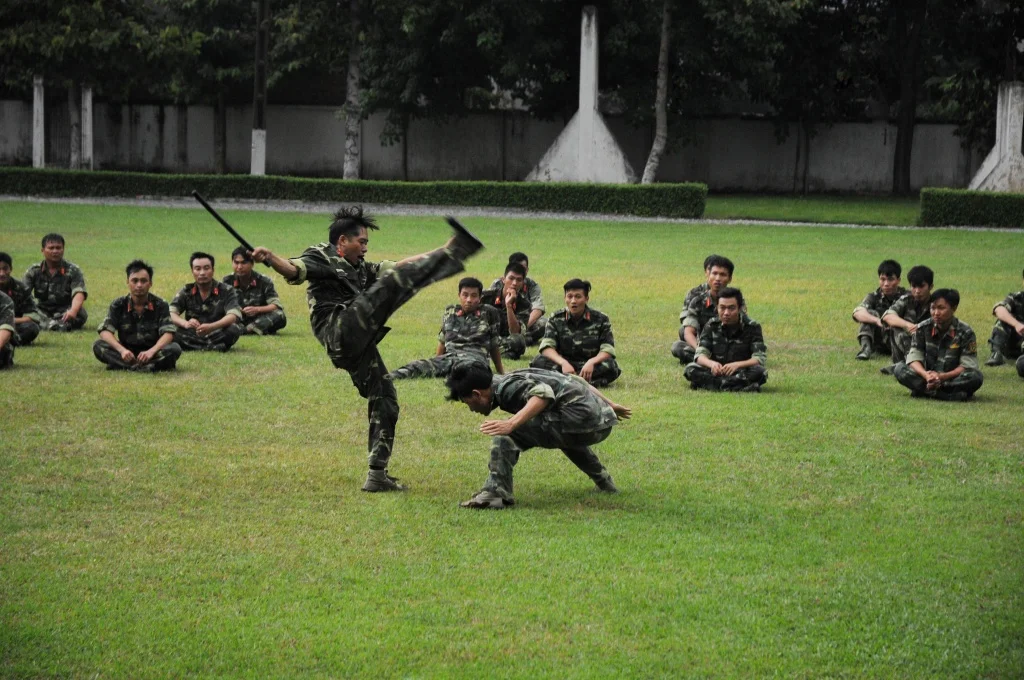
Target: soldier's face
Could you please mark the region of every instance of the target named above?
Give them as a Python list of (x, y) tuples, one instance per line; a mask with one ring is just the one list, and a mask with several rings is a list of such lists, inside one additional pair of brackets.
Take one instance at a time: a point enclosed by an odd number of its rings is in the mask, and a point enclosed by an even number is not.
[(519, 291), (522, 290), (525, 278), (517, 273), (510, 271), (504, 275), (504, 287), (506, 291), (511, 290)]
[(64, 255), (64, 244), (56, 241), (48, 241), (42, 249), (42, 252), (46, 261), (51, 264), (59, 264)]
[(936, 326), (945, 327), (951, 320), (955, 314), (956, 308), (951, 306), (945, 299), (940, 298), (931, 303), (930, 308), (931, 319)]
[(0, 285), (5, 285), (9, 282), (11, 273), (11, 267), (5, 262), (0, 262)]
[(250, 277), (253, 269), (253, 262), (246, 260), (240, 256), (236, 256), (232, 260), (233, 269), (236, 275), (244, 279)]
[(587, 305), (589, 298), (582, 289), (575, 290), (572, 289), (565, 291), (565, 303), (566, 307), (572, 316), (577, 317), (583, 314)]
[(214, 274), (214, 267), (211, 261), (207, 258), (197, 258), (192, 263), (191, 267), (195, 282), (198, 284), (205, 285), (212, 282)]
[(879, 286), (885, 296), (891, 295), (898, 289), (901, 280), (900, 277), (883, 274), (879, 274)]
[(717, 266), (713, 266), (709, 271), (708, 276), (708, 283), (711, 290), (715, 294), (731, 282), (732, 276), (726, 268)]
[(489, 415), (493, 409), (492, 404), (491, 389), (485, 390), (473, 390), (469, 396), (463, 397), (460, 400), (467, 405), (471, 411), (484, 415)]
[(481, 302), (481, 290), (471, 287), (466, 287), (459, 290), (459, 297), (461, 308), (465, 314), (475, 313), (480, 306)]
[(339, 256), (347, 260), (350, 264), (357, 265), (363, 260), (368, 249), (368, 233), (365, 227), (361, 227), (359, 233), (354, 236), (350, 236), (342, 235), (337, 242), (337, 252)]
[(920, 285), (911, 285), (911, 292), (913, 299), (919, 303), (927, 301), (930, 298), (932, 289), (932, 285), (928, 284), (924, 284)]
[(723, 325), (730, 326), (739, 322), (739, 306), (737, 298), (720, 298), (717, 305), (717, 314)]
[(152, 284), (149, 274), (146, 270), (142, 270), (131, 273), (128, 278), (128, 283), (130, 294), (134, 297), (140, 298), (148, 295)]

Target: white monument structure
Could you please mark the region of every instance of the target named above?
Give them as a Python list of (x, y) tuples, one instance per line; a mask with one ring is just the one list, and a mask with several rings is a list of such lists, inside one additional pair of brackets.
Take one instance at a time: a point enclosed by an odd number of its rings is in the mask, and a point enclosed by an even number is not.
[(974, 190), (1013, 192), (1024, 192), (1024, 154), (1021, 149), (1024, 138), (1024, 82), (1016, 81), (1001, 83), (998, 90), (997, 109), (996, 138), (995, 144), (970, 183), (968, 188)]
[(609, 183), (632, 183), (636, 181), (636, 174), (608, 128), (598, 110), (598, 31), (597, 12), (595, 6), (585, 6), (582, 13), (580, 64), (579, 109), (549, 149), (526, 177), (526, 181), (551, 181)]

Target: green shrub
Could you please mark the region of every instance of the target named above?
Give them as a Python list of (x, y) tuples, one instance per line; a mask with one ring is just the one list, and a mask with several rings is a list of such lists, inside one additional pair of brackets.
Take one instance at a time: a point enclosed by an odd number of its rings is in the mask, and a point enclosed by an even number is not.
[(935, 226), (958, 225), (1024, 228), (1024, 194), (1005, 193), (937, 188), (926, 188), (921, 191), (920, 225), (925, 226)]
[(508, 182), (411, 182), (323, 179), (238, 175), (182, 175), (127, 172), (99, 172), (3, 167), (0, 171), (0, 194), (67, 197), (189, 196), (193, 188), (208, 198), (268, 199), (359, 203), (482, 206), (544, 210), (687, 218), (697, 218), (703, 215), (707, 193), (706, 185), (694, 183), (638, 185), (616, 185)]

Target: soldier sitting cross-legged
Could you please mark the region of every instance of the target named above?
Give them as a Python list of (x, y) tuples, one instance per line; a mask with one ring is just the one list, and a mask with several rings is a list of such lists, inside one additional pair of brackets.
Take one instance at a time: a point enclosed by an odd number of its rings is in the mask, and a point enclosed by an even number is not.
[(222, 282), (217, 282), (214, 277), (214, 256), (203, 252), (195, 252), (189, 257), (194, 283), (184, 285), (170, 302), (170, 316), (172, 323), (180, 329), (177, 334), (178, 341), (184, 350), (210, 350), (226, 352), (236, 343), (243, 332), (239, 322), (244, 316), (233, 288)]
[(286, 326), (287, 321), (283, 306), (271, 278), (253, 270), (254, 259), (244, 246), (239, 246), (232, 253), (233, 274), (224, 277), (223, 283), (233, 288), (237, 296), (243, 316), (237, 323), (241, 326), (243, 334), (258, 335), (274, 334)]
[(767, 380), (766, 361), (766, 349), (760, 325), (741, 312), (744, 304), (742, 293), (738, 288), (726, 287), (719, 292), (717, 304), (717, 317), (709, 321), (702, 331), (695, 360), (685, 368), (684, 377), (691, 382), (691, 389), (704, 389), (730, 391), (758, 391)]
[(30, 289), (25, 284), (11, 276), (13, 265), (12, 257), (7, 253), (0, 251), (0, 290), (12, 299), (15, 309), (14, 327), (18, 346), (27, 346), (39, 335), (42, 316)]

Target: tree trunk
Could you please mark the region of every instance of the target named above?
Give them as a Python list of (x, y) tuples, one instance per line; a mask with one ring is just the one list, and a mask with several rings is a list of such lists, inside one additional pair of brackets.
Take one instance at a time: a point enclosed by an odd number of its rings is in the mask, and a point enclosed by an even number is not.
[(667, 105), (668, 67), (670, 40), (671, 10), (671, 0), (664, 0), (658, 67), (656, 98), (655, 105), (656, 121), (655, 136), (641, 181), (642, 184), (654, 183), (657, 173), (667, 142)]
[(75, 83), (68, 86), (68, 106), (69, 112), (70, 146), (69, 168), (74, 170), (81, 169), (82, 164), (81, 157), (81, 135), (82, 131), (81, 122), (81, 86)]
[(361, 124), (362, 114), (360, 101), (359, 64), (361, 53), (360, 28), (360, 0), (350, 0), (349, 47), (349, 56), (346, 89), (345, 120), (345, 151), (343, 175), (344, 179), (359, 179), (361, 172)]
[(226, 100), (225, 96), (222, 92), (218, 94), (215, 106), (214, 125), (214, 150), (215, 172), (218, 174), (226, 174)]
[(900, 98), (897, 119), (897, 130), (894, 157), (892, 192), (897, 195), (906, 195), (911, 193), (910, 175), (918, 89), (921, 37), (927, 13), (927, 2), (915, 2), (912, 9), (904, 7), (900, 10), (896, 18), (899, 30), (895, 32), (896, 38), (904, 41), (900, 63)]

